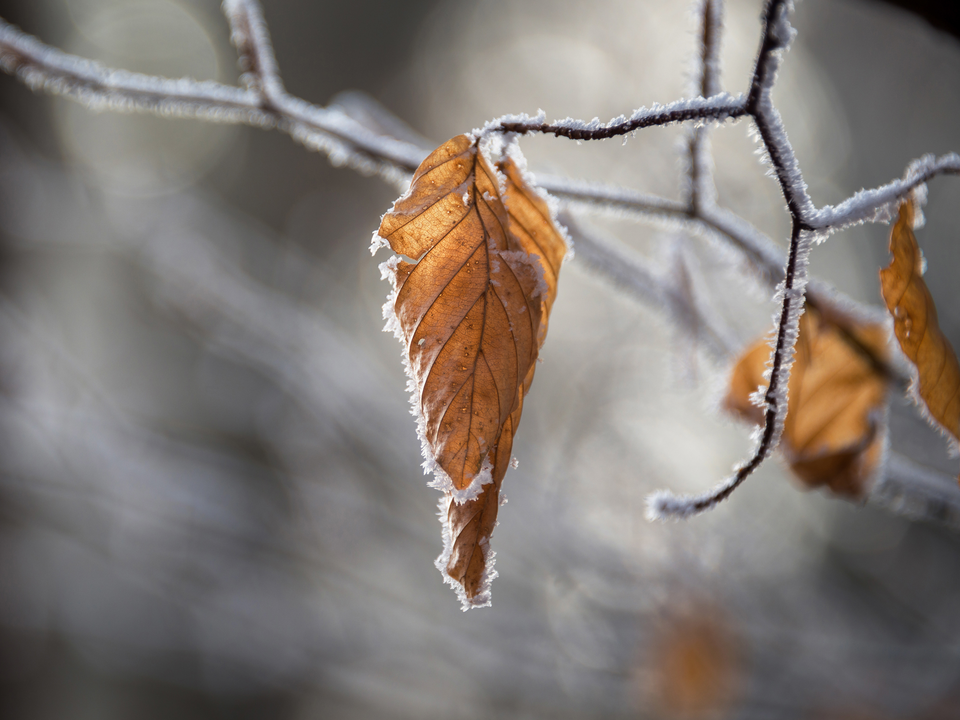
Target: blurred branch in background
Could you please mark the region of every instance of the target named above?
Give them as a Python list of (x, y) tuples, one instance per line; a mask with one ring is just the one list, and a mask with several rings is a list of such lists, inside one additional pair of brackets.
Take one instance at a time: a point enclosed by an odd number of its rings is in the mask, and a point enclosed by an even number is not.
[[(126, 702), (145, 708), (159, 695), (195, 717), (214, 713), (197, 699), (172, 699), (166, 683), (224, 703), (260, 698), (263, 717), (452, 716), (624, 717), (718, 712), (730, 717), (801, 717), (849, 712), (949, 718), (960, 692), (954, 534), (797, 493), (770, 474), (737, 507), (683, 528), (647, 526), (640, 517), (646, 491), (732, 462), (742, 452), (742, 434), (703, 414), (700, 393), (664, 392), (663, 354), (674, 328), (692, 338), (674, 364), (687, 365), (699, 350), (720, 363), (759, 328), (717, 299), (747, 267), (751, 286), (773, 287), (782, 275), (784, 252), (764, 231), (709, 201), (708, 168), (691, 148), (701, 190), (678, 203), (656, 193), (538, 173), (542, 185), (566, 199), (581, 264), (627, 292), (611, 292), (573, 271), (567, 278), (517, 453), (522, 463), (505, 488), (515, 508), (496, 535), (503, 554), (495, 611), (463, 619), (428, 562), (440, 548), (431, 495), (423, 486), (394, 346), (377, 334), (382, 294), (364, 245), (386, 201), (359, 183), (374, 213), (336, 195), (342, 173), (293, 209), (283, 232), (270, 229), (221, 194), (163, 176), (134, 191), (79, 164), (46, 160), (15, 127), (0, 126), (0, 224), (8, 260), (0, 317), (2, 517), (0, 619), (16, 650), (2, 664), (11, 717), (37, 717), (32, 683), (49, 686), (58, 636), (74, 648), (73, 675), (104, 689), (105, 699), (67, 690), (49, 713), (62, 716), (80, 705), (105, 718), (117, 688), (144, 676), (159, 681)], [(250, 2), (226, 7), (245, 63), (246, 88), (112, 72), (42, 45), (4, 24), (0, 30), (3, 61), (33, 84), (98, 105), (278, 127), (335, 161), (400, 182), (429, 146), (368, 96), (351, 93), (320, 109), (286, 93)], [(926, 460), (936, 442), (894, 417), (895, 433), (909, 440), (895, 451), (870, 500), (902, 516), (958, 526), (960, 494), (950, 474), (909, 461), (899, 451)], [(657, 220), (656, 245), (683, 248), (666, 259), (611, 238), (636, 231), (606, 220), (611, 213)], [(756, 15), (757, 3), (731, 4), (728, 28)], [(840, 310), (872, 311), (844, 303), (823, 283), (810, 288)], [(329, 237), (317, 246), (300, 227), (320, 221)], [(684, 656), (707, 669), (683, 680)], [(275, 175), (250, 171), (262, 194)], [(652, 315), (621, 300), (632, 295), (655, 309)], [(687, 250), (688, 233), (716, 241)], [(678, 254), (702, 259), (678, 274)], [(731, 181), (717, 168), (720, 200)], [(609, 17), (649, 10), (617, 6)], [(330, 230), (349, 212), (348, 230)], [(751, 44), (756, 21), (741, 28)], [(65, 138), (78, 126), (59, 120)]]

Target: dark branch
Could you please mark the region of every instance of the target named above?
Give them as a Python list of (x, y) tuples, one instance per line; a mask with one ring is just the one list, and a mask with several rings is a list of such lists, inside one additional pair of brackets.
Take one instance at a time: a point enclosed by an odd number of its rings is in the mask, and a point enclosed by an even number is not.
[(765, 411), (760, 440), (751, 458), (739, 466), (732, 477), (713, 491), (699, 497), (681, 498), (661, 494), (652, 496), (648, 514), (654, 519), (684, 518), (709, 510), (730, 496), (762, 463), (778, 446), (783, 425), (785, 389), (789, 379), (790, 354), (796, 341), (796, 325), (803, 299), (802, 287), (805, 282), (806, 254), (801, 246), (802, 231), (798, 223), (794, 222), (791, 237), (775, 344), (772, 359), (772, 367), (769, 385), (764, 395)]
[(540, 122), (502, 122), (490, 128), (491, 132), (510, 132), (520, 134), (542, 133), (581, 141), (600, 140), (626, 135), (643, 128), (699, 120), (710, 120), (719, 121), (744, 117), (747, 113), (744, 99), (720, 96), (694, 104), (678, 107), (669, 106), (649, 111), (640, 111), (630, 118), (595, 127), (576, 121), (552, 124)]
[(790, 213), (795, 222), (804, 230), (812, 229), (806, 217), (812, 209), (812, 204), (806, 194), (805, 187), (793, 152), (789, 145), (779, 114), (772, 102), (771, 94), (779, 66), (781, 51), (786, 49), (791, 39), (792, 32), (785, 16), (789, 9), (789, 0), (768, 0), (764, 14), (761, 41), (747, 102), (748, 113), (754, 118), (757, 129), (775, 172)]
[[(712, 180), (707, 152), (707, 126), (702, 125), (694, 127), (689, 133), (688, 142), (688, 181), (684, 189), (690, 213), (695, 216), (701, 212), (706, 203), (713, 203), (716, 195)], [(722, 0), (705, 0), (702, 9), (701, 38), (701, 52), (699, 60), (700, 83), (699, 89), (701, 97), (710, 97), (720, 92), (719, 75), (719, 51), (722, 11)]]
[(779, 32), (782, 21), (781, 13), (786, 11), (786, 0), (768, 0), (763, 14), (761, 40), (754, 71), (748, 96), (747, 107), (751, 115), (757, 115), (762, 95), (771, 89), (779, 66), (778, 51), (786, 48), (790, 38), (784, 36)]
[(704, 4), (701, 34), (701, 65), (700, 94), (704, 97), (710, 97), (720, 92), (719, 73), (719, 63), (720, 35), (722, 28), (722, 0), (705, 0)]

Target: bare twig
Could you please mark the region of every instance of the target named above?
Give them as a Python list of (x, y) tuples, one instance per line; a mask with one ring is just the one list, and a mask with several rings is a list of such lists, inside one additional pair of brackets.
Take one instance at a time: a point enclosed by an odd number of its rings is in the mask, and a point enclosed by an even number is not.
[[(688, 166), (685, 179), (686, 201), (692, 215), (697, 216), (705, 203), (711, 204), (715, 202), (716, 193), (711, 172), (711, 159), (708, 146), (708, 129), (706, 125), (697, 125), (691, 129), (688, 139)], [(701, 13), (701, 52), (699, 58), (699, 92), (702, 97), (710, 97), (720, 93), (719, 68), (720, 34), (722, 28), (723, 0), (704, 0)]]
[[(335, 164), (344, 164), (365, 172), (379, 172), (392, 181), (416, 168), (426, 153), (422, 148), (371, 132), (339, 110), (318, 107), (286, 94), (278, 82), (260, 82), (259, 88), (269, 88), (270, 100), (266, 104), (261, 90), (237, 88), (214, 82), (188, 79), (170, 79), (107, 68), (98, 63), (61, 52), (42, 43), (0, 19), (0, 67), (19, 78), (34, 89), (68, 96), (97, 109), (191, 117), (210, 121), (278, 128), (309, 147), (325, 152)], [(263, 45), (256, 68), (263, 69), (265, 60)]]
[(813, 229), (807, 224), (807, 219), (815, 210), (807, 191), (796, 157), (790, 145), (779, 113), (772, 101), (772, 89), (776, 79), (782, 53), (786, 50), (795, 33), (789, 23), (789, 13), (793, 3), (788, 0), (768, 0), (765, 11), (762, 38), (747, 103), (748, 112), (753, 116), (758, 132), (775, 173), (791, 215), (803, 230)]
[(711, 509), (724, 500), (746, 480), (779, 445), (787, 409), (787, 390), (803, 301), (803, 284), (811, 242), (805, 236), (798, 223), (794, 224), (775, 342), (773, 350), (770, 382), (764, 394), (764, 421), (757, 446), (750, 458), (737, 467), (733, 475), (711, 491), (701, 495), (679, 497), (665, 490), (654, 493), (648, 498), (647, 517), (654, 520), (671, 518), (676, 519), (689, 517)]
[(510, 132), (520, 134), (540, 133), (584, 141), (602, 140), (627, 135), (644, 128), (693, 121), (737, 119), (747, 114), (746, 99), (743, 95), (735, 96), (722, 93), (709, 98), (697, 98), (677, 101), (664, 106), (656, 105), (651, 108), (640, 108), (629, 117), (620, 116), (607, 123), (596, 121), (585, 122), (571, 119), (549, 123), (523, 116), (510, 116), (496, 120), (484, 127), (483, 132)]
[(878, 481), (868, 496), (867, 502), (894, 514), (937, 524), (944, 524), (954, 529), (960, 529), (960, 495), (955, 478), (922, 465), (897, 453), (890, 453), (885, 465), (884, 474)]
[[(217, 122), (279, 128), (313, 149), (326, 153), (334, 164), (344, 164), (364, 172), (379, 172), (392, 181), (415, 170), (430, 148), (369, 129), (338, 107), (323, 108), (287, 94), (279, 80), (265, 24), (254, 0), (233, 0), (225, 5), (248, 74), (271, 79), (258, 81), (262, 89), (244, 89), (210, 81), (163, 78), (111, 68), (52, 48), (0, 19), (0, 67), (38, 91), (69, 96), (97, 109), (188, 117)], [(960, 158), (949, 154), (936, 163), (923, 165), (910, 181), (894, 181), (877, 189), (862, 191), (843, 203), (804, 215), (804, 223), (819, 231), (836, 230), (851, 224), (884, 220), (876, 210), (904, 196), (914, 186), (943, 173), (960, 173)], [(632, 132), (638, 127), (714, 117), (742, 117), (750, 98), (726, 96), (726, 101), (696, 99), (640, 111), (619, 123), (596, 124), (597, 137), (604, 137), (617, 125), (616, 133)], [(598, 183), (575, 192), (579, 201), (605, 207), (622, 189)], [(591, 123), (567, 121), (552, 124), (527, 122), (531, 131), (545, 127), (572, 135), (578, 129), (590, 128)], [(615, 202), (625, 209), (648, 211), (645, 199), (620, 195)], [(489, 124), (521, 122), (504, 118)], [(542, 183), (547, 190), (554, 190), (549, 182)], [(632, 123), (640, 123), (632, 130), (626, 128)], [(265, 102), (263, 91), (272, 99)]]
[[(771, 95), (782, 52), (786, 50), (795, 33), (789, 22), (792, 0), (768, 0), (764, 13), (762, 38), (746, 107), (753, 119), (777, 178), (792, 219), (792, 229), (787, 261), (779, 294), (781, 306), (775, 322), (776, 332), (770, 363), (770, 380), (764, 395), (764, 419), (757, 445), (751, 457), (739, 466), (731, 477), (709, 493), (681, 498), (667, 491), (660, 491), (648, 497), (648, 515), (651, 519), (684, 518), (710, 509), (728, 497), (779, 445), (787, 412), (787, 392), (795, 347), (806, 296), (808, 257), (812, 245), (811, 220), (817, 212), (809, 196), (796, 158)], [(880, 359), (875, 359), (878, 364), (888, 368)]]
[(571, 213), (561, 213), (559, 219), (567, 228), (576, 246), (577, 258), (588, 267), (645, 303), (664, 312), (666, 316), (688, 331), (715, 360), (723, 362), (734, 354), (737, 344), (722, 328), (716, 326), (676, 284), (663, 274), (655, 272), (636, 252), (609, 238), (605, 238), (595, 231), (586, 229)]
[(223, 10), (232, 30), (231, 39), (238, 51), (240, 65), (249, 84), (261, 93), (265, 106), (278, 111), (286, 94), (283, 86), (275, 56), (263, 16), (259, 5), (248, 0), (224, 0)]
[(866, 222), (889, 221), (898, 203), (913, 190), (938, 175), (960, 175), (960, 155), (950, 153), (939, 158), (929, 154), (910, 163), (906, 169), (903, 178), (869, 190), (861, 190), (843, 202), (835, 206), (828, 205), (810, 214), (806, 220), (808, 226), (819, 231), (821, 235), (833, 233), (848, 227)]

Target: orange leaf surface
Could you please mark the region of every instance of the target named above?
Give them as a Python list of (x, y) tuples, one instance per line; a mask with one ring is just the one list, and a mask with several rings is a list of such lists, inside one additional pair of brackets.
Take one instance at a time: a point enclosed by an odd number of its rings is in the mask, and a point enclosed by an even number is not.
[[(828, 486), (834, 493), (855, 498), (863, 498), (878, 469), (883, 451), (885, 427), (883, 421), (888, 383), (883, 373), (834, 326), (824, 322), (816, 311), (808, 307), (801, 319), (795, 359), (788, 387), (788, 410), (780, 447), (794, 473), (809, 487)], [(758, 425), (763, 422), (763, 411), (751, 402), (750, 396), (758, 390), (765, 390), (768, 381), (763, 377), (771, 351), (767, 341), (761, 340), (747, 349), (734, 367), (724, 405), (726, 409)], [(864, 325), (853, 331), (860, 345), (882, 361), (886, 358), (886, 330), (880, 325)]]
[(893, 256), (890, 266), (880, 270), (881, 293), (894, 321), (894, 331), (903, 352), (916, 368), (917, 373), (913, 389), (922, 401), (930, 418), (956, 441), (960, 441), (960, 365), (953, 349), (939, 327), (936, 308), (932, 297), (922, 278), (922, 256), (913, 230), (914, 210), (912, 202), (908, 201), (901, 204), (898, 219), (892, 229), (889, 248)]
[(425, 459), (424, 468), (435, 475), (434, 485), (446, 493), (440, 505), (446, 546), (437, 564), (468, 607), (489, 603), (489, 583), (494, 576), (488, 540), (496, 523), (500, 486), (507, 468), (525, 393), (531, 384), (540, 345), (545, 337), (548, 313), (555, 298), (559, 268), (567, 245), (552, 219), (545, 199), (527, 183), (512, 153), (493, 166), (472, 138), (462, 134), (439, 147), (418, 167), (409, 190), (382, 219), (379, 235), (398, 255), (382, 265), (383, 273), (393, 281), (394, 291), (384, 308), (389, 327), (404, 343), (413, 404)]

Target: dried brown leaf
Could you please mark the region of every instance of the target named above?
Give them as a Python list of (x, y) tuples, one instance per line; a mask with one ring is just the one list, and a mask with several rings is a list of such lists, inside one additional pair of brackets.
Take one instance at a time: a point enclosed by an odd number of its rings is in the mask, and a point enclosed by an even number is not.
[(744, 671), (739, 643), (723, 616), (708, 606), (695, 613), (676, 614), (664, 618), (653, 639), (646, 660), (647, 687), (641, 698), (645, 705), (654, 707), (661, 717), (689, 719), (726, 716), (741, 690)]
[(931, 420), (956, 441), (960, 441), (960, 364), (953, 349), (939, 327), (936, 306), (922, 276), (923, 259), (913, 230), (914, 210), (911, 200), (900, 205), (899, 218), (892, 229), (889, 248), (893, 256), (890, 266), (880, 270), (881, 293), (894, 320), (894, 331), (901, 348), (917, 370), (914, 390), (921, 400)]
[[(884, 417), (888, 379), (864, 351), (881, 360), (886, 358), (886, 330), (880, 325), (864, 325), (852, 330), (856, 343), (835, 326), (823, 321), (817, 312), (808, 307), (801, 319), (795, 360), (788, 388), (788, 410), (780, 447), (794, 473), (809, 487), (828, 486), (833, 492), (848, 497), (863, 498), (879, 467), (884, 445)], [(763, 421), (763, 411), (751, 402), (752, 393), (766, 389), (767, 381), (763, 376), (771, 351), (764, 339), (747, 349), (735, 366), (724, 403), (726, 409), (758, 425)]]
[(559, 269), (567, 247), (544, 198), (525, 179), (513, 152), (493, 166), (471, 137), (462, 134), (439, 147), (418, 167), (409, 190), (382, 219), (379, 235), (393, 250), (415, 262), (395, 257), (382, 266), (396, 288), (384, 308), (389, 326), (405, 344), (410, 386), (427, 471), (435, 473), (434, 485), (446, 493), (441, 505), (445, 547), (437, 565), (462, 596), (465, 607), (489, 603), (489, 583), (494, 576), (489, 540), (496, 523), (500, 485), (511, 459), (513, 437), (519, 422), (523, 397), (531, 384), (539, 350), (546, 333), (548, 313), (555, 298)]

